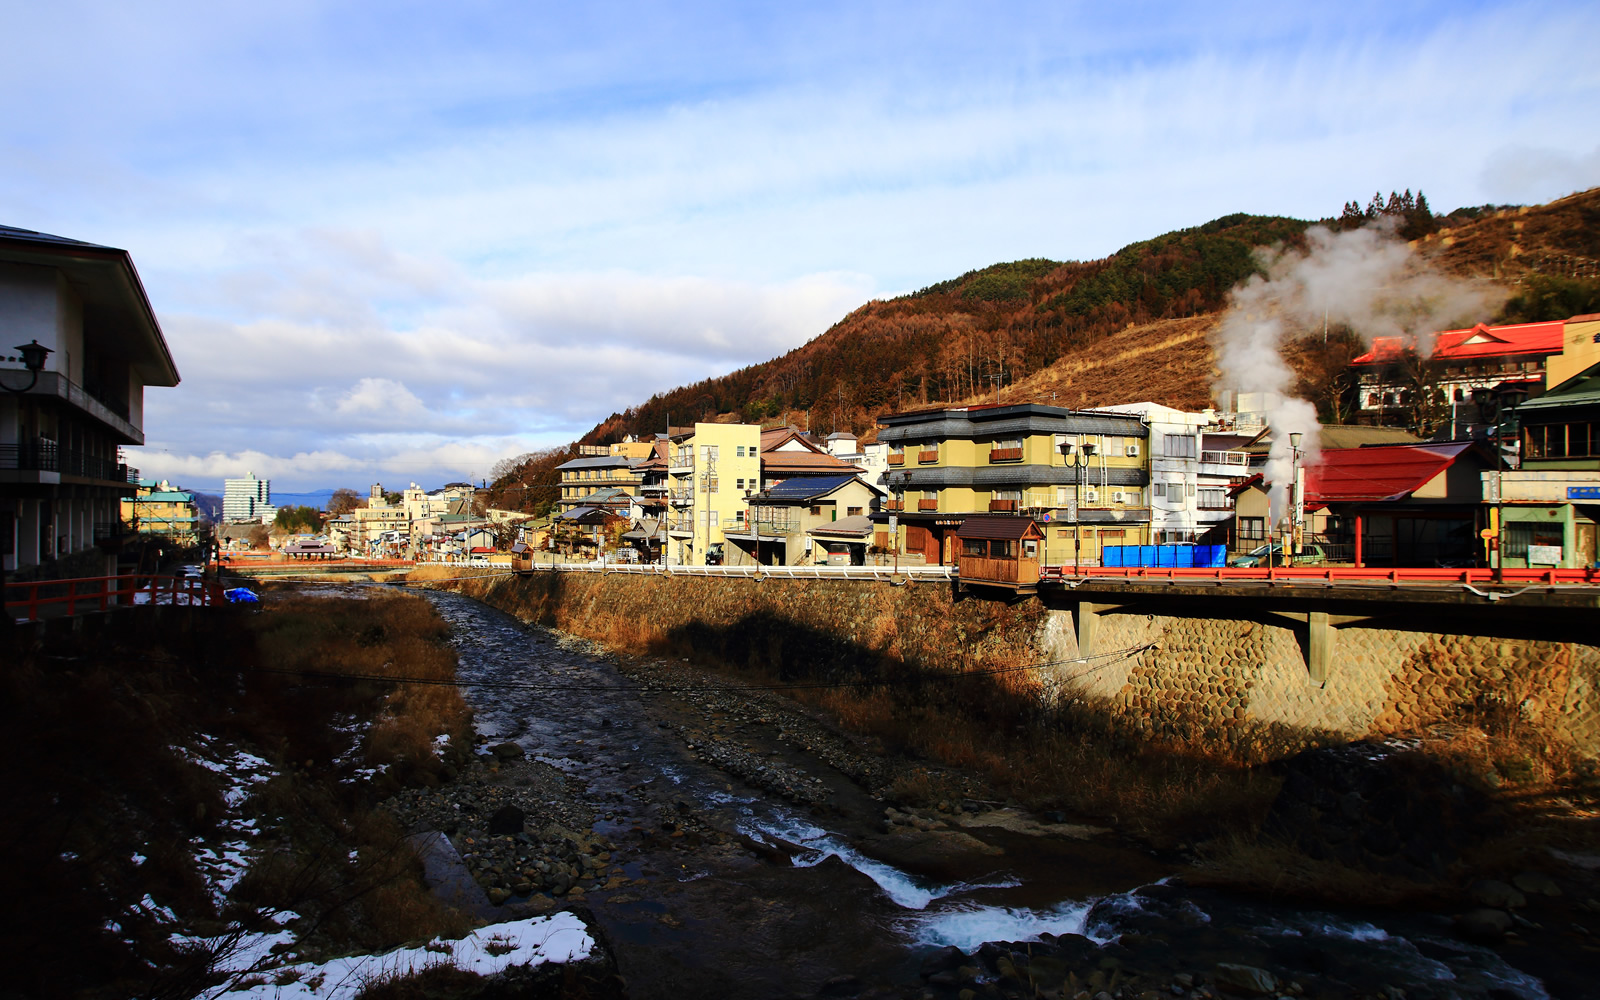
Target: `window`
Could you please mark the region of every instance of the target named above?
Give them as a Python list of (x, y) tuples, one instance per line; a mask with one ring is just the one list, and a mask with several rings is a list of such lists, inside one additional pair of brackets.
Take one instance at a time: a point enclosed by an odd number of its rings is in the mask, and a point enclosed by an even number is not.
[(745, 487), (745, 480), (742, 478), (736, 478), (736, 489), (737, 489), (742, 491)]
[(1266, 539), (1265, 517), (1240, 517), (1238, 523), (1238, 540), (1243, 541), (1259, 541)]
[(985, 541), (980, 539), (963, 539), (963, 555), (977, 557), (985, 557), (987, 554), (987, 546)]
[(813, 516), (821, 516), (822, 510), (821, 505), (814, 505), (810, 507), (810, 514)]
[(1218, 488), (1204, 488), (1199, 490), (1199, 506), (1203, 509), (1224, 509), (1228, 507), (1226, 490)]
[(1192, 435), (1167, 435), (1165, 439), (1166, 457), (1173, 458), (1196, 458), (1196, 438)]
[(847, 508), (847, 516), (861, 516), (863, 513), (863, 508), (858, 506)]
[(1167, 498), (1169, 503), (1182, 504), (1185, 498), (1184, 480), (1179, 479), (1177, 480), (1170, 480), (1167, 485)]

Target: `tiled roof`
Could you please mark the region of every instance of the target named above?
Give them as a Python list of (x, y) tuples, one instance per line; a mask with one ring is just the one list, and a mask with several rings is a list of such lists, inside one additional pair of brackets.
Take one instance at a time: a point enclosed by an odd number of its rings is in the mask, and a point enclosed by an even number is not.
[[(1437, 361), (1468, 360), (1477, 358), (1516, 355), (1533, 355), (1544, 356), (1562, 351), (1565, 321), (1492, 326), (1480, 323), (1469, 329), (1442, 332), (1436, 336), (1432, 358)], [(1352, 364), (1382, 363), (1399, 359), (1406, 346), (1405, 340), (1397, 337), (1381, 337), (1374, 340), (1372, 349), (1352, 360)]]
[(1031, 529), (1037, 534), (1038, 530), (1031, 518), (1005, 515), (980, 515), (967, 516), (957, 531), (957, 537), (964, 539), (1000, 539), (1015, 540), (1023, 538)]
[(1305, 471), (1306, 503), (1313, 504), (1364, 501), (1393, 501), (1405, 499), (1449, 467), (1473, 445), (1469, 441), (1442, 444), (1400, 445), (1323, 450), (1316, 465), (1308, 466)]
[(763, 472), (768, 474), (785, 472), (812, 473), (853, 470), (861, 472), (858, 468), (827, 454), (812, 452), (765, 452), (761, 457)]
[(631, 464), (629, 460), (621, 457), (611, 456), (598, 456), (571, 460), (556, 467), (557, 471), (602, 468), (628, 468)]

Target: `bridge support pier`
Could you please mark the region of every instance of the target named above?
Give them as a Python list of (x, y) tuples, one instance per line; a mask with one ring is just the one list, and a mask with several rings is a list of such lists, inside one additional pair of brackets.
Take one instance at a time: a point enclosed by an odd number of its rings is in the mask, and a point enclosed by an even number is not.
[(1122, 604), (1097, 603), (1088, 601), (1078, 601), (1073, 608), (1073, 613), (1079, 656), (1085, 658), (1095, 655), (1096, 651), (1097, 619), (1099, 614), (1121, 608)]

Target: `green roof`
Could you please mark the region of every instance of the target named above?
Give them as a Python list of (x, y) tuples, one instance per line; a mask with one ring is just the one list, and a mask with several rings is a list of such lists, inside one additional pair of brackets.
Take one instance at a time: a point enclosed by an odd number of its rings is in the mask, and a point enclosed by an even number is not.
[(1600, 405), (1600, 365), (1595, 365), (1549, 390), (1539, 397), (1526, 401), (1516, 408), (1518, 413), (1573, 407)]

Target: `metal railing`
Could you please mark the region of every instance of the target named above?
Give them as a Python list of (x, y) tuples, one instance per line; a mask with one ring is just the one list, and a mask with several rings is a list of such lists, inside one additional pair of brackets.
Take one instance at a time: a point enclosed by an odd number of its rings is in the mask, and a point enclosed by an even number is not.
[(60, 455), (56, 441), (42, 437), (34, 440), (17, 444), (0, 445), (0, 469), (55, 472), (60, 472)]
[(533, 572), (592, 572), (668, 576), (745, 577), (761, 579), (838, 579), (889, 582), (897, 579), (931, 580), (949, 580), (953, 574), (953, 568), (948, 566), (902, 566), (897, 570), (887, 566), (665, 566), (654, 564), (617, 564), (592, 562), (579, 564), (535, 565)]
[(55, 440), (41, 437), (33, 441), (16, 444), (0, 445), (0, 469), (49, 472), (124, 483), (136, 481), (138, 472), (113, 458), (109, 459), (70, 449), (62, 449)]
[(1229, 451), (1203, 450), (1200, 454), (1201, 464), (1218, 465), (1241, 468), (1248, 468), (1250, 455), (1243, 451)]
[[(1278, 582), (1307, 585), (1320, 584), (1327, 587), (1345, 584), (1365, 584), (1392, 587), (1459, 584), (1468, 587), (1494, 585), (1495, 570), (1488, 568), (1447, 568), (1425, 567), (1397, 568), (1312, 567), (1298, 568), (1203, 568), (1099, 567), (1076, 573), (1067, 565), (1052, 565), (1041, 568), (1041, 580), (1110, 579), (1120, 582), (1166, 582), (1176, 584), (1193, 584), (1209, 581), (1217, 583)], [(1504, 583), (1523, 586), (1600, 585), (1600, 570), (1588, 567), (1568, 569), (1507, 569), (1502, 570)]]
[(111, 576), (5, 583), (3, 596), (5, 613), (18, 620), (39, 621), (41, 608), (54, 609), (61, 605), (66, 616), (89, 610), (105, 611), (112, 607), (155, 605), (216, 606), (226, 603), (222, 585), (215, 581), (190, 577), (141, 574), (125, 574)]

